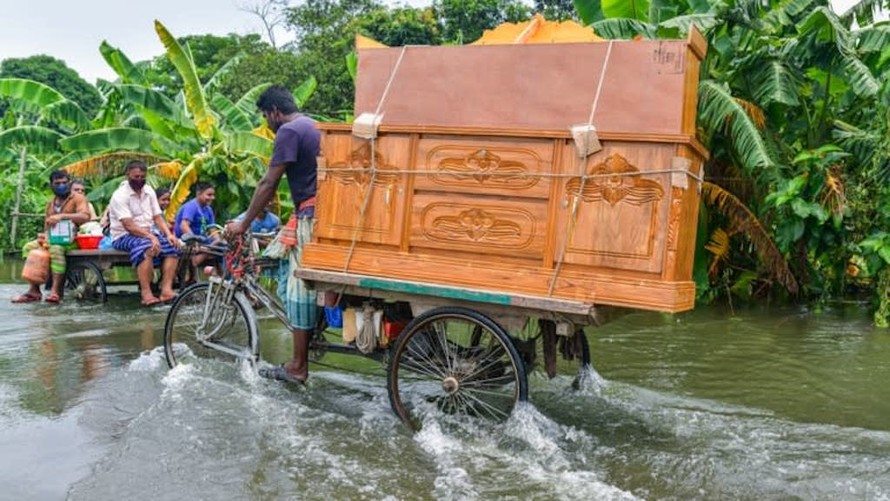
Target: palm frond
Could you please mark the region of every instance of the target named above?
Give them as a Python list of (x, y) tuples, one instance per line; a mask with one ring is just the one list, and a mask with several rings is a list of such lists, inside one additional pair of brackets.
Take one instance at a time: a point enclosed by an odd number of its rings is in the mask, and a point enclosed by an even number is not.
[(856, 46), (858, 53), (866, 53), (881, 52), (890, 46), (890, 25), (885, 24), (871, 26), (859, 30), (854, 34), (857, 42)]
[(159, 116), (174, 122), (183, 127), (190, 128), (194, 128), (194, 124), (181, 107), (177, 106), (175, 102), (162, 93), (151, 88), (139, 85), (129, 85), (126, 84), (118, 86), (118, 90), (123, 101), (135, 106), (141, 110), (149, 110), (153, 113)]
[(753, 102), (740, 98), (735, 98), (736, 102), (745, 110), (745, 112), (757, 128), (761, 130), (764, 129), (766, 122), (766, 118), (762, 109)]
[(799, 24), (798, 29), (801, 36), (808, 35), (814, 36), (818, 40), (825, 42), (833, 42), (836, 46), (839, 53), (848, 53), (852, 52), (852, 48), (851, 37), (848, 29), (831, 9), (825, 6), (820, 6), (813, 9), (811, 13)]
[(721, 228), (716, 228), (712, 234), (710, 239), (704, 248), (713, 255), (711, 262), (708, 268), (708, 274), (713, 280), (722, 264), (728, 260), (730, 252), (730, 239), (728, 234)]
[(743, 165), (749, 172), (772, 166), (773, 162), (768, 153), (766, 146), (758, 128), (748, 115), (746, 110), (732, 95), (726, 87), (712, 80), (702, 80), (699, 85), (698, 119), (701, 126), (712, 133), (716, 131), (725, 131), (732, 142), (732, 147), (741, 160)]
[(793, 295), (798, 295), (799, 287), (786, 260), (760, 221), (743, 202), (734, 195), (718, 185), (705, 181), (702, 185), (702, 193), (705, 203), (720, 212), (731, 222), (735, 231), (746, 236), (753, 246), (762, 264), (770, 275)]

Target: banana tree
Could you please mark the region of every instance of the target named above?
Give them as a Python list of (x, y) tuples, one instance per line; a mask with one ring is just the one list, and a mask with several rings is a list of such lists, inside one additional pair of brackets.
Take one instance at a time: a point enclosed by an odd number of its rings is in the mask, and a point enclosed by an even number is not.
[[(252, 193), (252, 188), (262, 175), (272, 148), (272, 134), (260, 121), (253, 104), (267, 85), (258, 85), (234, 103), (213, 88), (223, 73), (235, 66), (227, 63), (207, 83), (201, 84), (188, 47), (183, 45), (159, 22), (155, 22), (155, 29), (169, 59), (181, 77), (183, 87), (178, 99), (172, 99), (149, 87), (139, 69), (120, 51), (103, 42), (101, 53), (119, 76), (118, 81), (101, 83), (108, 108), (100, 112), (101, 128), (65, 138), (59, 142), (68, 154), (62, 163), (68, 171), (84, 175), (108, 175), (114, 172), (121, 173), (121, 163), (139, 154), (151, 165), (150, 174), (155, 185), (173, 183), (172, 203), (168, 209), (172, 215), (188, 197), (192, 186), (199, 180), (210, 182), (217, 187), (216, 211), (223, 217), (233, 216), (243, 210)], [(309, 98), (317, 85), (313, 77), (293, 91), (299, 104)], [(118, 181), (113, 178), (105, 183), (103, 189), (112, 190)]]
[(0, 175), (4, 180), (4, 189), (0, 190), (0, 210), (5, 214), (12, 214), (11, 219), (0, 223), (0, 233), (9, 233), (9, 239), (3, 238), (3, 242), (15, 247), (19, 244), (18, 237), (31, 238), (40, 226), (39, 218), (28, 220), (23, 228), (19, 224), (19, 213), (40, 213), (46, 198), (44, 190), (48, 163), (61, 153), (60, 141), (68, 135), (89, 128), (89, 121), (81, 108), (53, 88), (39, 82), (23, 79), (9, 78), (0, 80), (0, 97), (10, 103), (5, 115), (0, 122)]
[[(788, 180), (806, 176), (808, 183), (824, 183), (801, 191), (815, 198), (797, 201), (797, 207), (825, 206), (826, 211), (843, 218), (826, 205), (833, 199), (823, 195), (843, 184), (843, 174), (833, 162), (794, 162), (799, 154), (831, 143), (835, 120), (854, 109), (871, 106), (878, 91), (878, 80), (862, 59), (848, 21), (837, 16), (829, 7), (827, 0), (657, 0), (628, 2), (615, 0), (574, 0), (581, 17), (605, 38), (659, 38), (683, 36), (694, 23), (709, 41), (709, 52), (701, 67), (698, 122), (701, 139), (712, 152), (705, 171), (710, 183), (710, 211), (699, 242), (721, 252), (697, 261), (699, 285), (707, 289), (707, 274), (700, 271), (714, 268), (716, 260), (739, 269), (749, 268), (744, 262), (758, 256), (761, 270), (772, 280), (793, 293), (798, 285), (794, 278), (804, 278), (805, 285), (822, 289), (824, 263), (819, 262), (829, 242), (843, 241), (842, 226), (814, 248), (812, 240), (803, 238), (818, 230), (823, 218), (812, 216), (813, 212), (786, 210), (766, 195), (788, 186)], [(734, 262), (726, 258), (726, 235), (733, 235)], [(748, 210), (729, 213), (727, 207), (744, 204)], [(775, 233), (798, 238), (784, 238), (776, 245)], [(772, 238), (766, 239), (753, 229), (766, 230)], [(776, 255), (784, 256), (790, 260), (775, 260)], [(746, 250), (752, 247), (758, 250), (752, 255)]]

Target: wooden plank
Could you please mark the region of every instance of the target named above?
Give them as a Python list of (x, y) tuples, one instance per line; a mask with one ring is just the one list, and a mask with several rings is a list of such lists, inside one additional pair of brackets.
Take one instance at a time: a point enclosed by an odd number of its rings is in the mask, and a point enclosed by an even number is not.
[(534, 297), (517, 294), (508, 294), (492, 291), (454, 287), (449, 287), (433, 284), (369, 276), (347, 273), (333, 272), (303, 268), (293, 271), (296, 277), (305, 280), (337, 285), (351, 285), (371, 291), (378, 290), (402, 293), (412, 295), (459, 300), (475, 303), (482, 303), (514, 307), (537, 311), (556, 312), (578, 315), (589, 315), (594, 308), (593, 304), (574, 301)]
[[(472, 260), (389, 252), (385, 249), (362, 248), (353, 254), (348, 272), (383, 278), (491, 291), (495, 290), (512, 295), (523, 295), (547, 300), (551, 299), (566, 300), (599, 305), (609, 305), (668, 312), (686, 311), (694, 306), (695, 287), (692, 281), (664, 281), (657, 275), (566, 265), (557, 278), (553, 294), (548, 296), (548, 289), (554, 270), (504, 263), (495, 256)], [(302, 265), (308, 270), (342, 272), (348, 249), (338, 245), (310, 243), (304, 251)]]

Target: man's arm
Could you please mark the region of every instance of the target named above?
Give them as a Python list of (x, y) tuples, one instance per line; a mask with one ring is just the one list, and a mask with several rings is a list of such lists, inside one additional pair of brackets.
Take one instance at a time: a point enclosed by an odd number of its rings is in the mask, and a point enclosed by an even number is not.
[(125, 230), (129, 233), (134, 236), (151, 239), (156, 237), (154, 237), (149, 228), (139, 227), (141, 226), (136, 225), (134, 219), (130, 217), (122, 218), (121, 217), (120, 221)]
[(250, 223), (260, 212), (274, 195), (280, 180), (285, 171), (285, 164), (278, 164), (270, 167), (258, 184), (249, 206), (244, 215), (244, 219), (238, 224), (238, 234), (243, 233), (250, 227)]

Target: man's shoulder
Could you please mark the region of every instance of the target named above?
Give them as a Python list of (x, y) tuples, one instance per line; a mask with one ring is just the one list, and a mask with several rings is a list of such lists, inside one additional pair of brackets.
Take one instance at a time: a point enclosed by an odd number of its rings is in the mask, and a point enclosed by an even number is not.
[(319, 133), (314, 120), (304, 115), (301, 115), (296, 118), (282, 125), (279, 129), (279, 133), (283, 131), (293, 133), (300, 135), (310, 134), (315, 135)]

